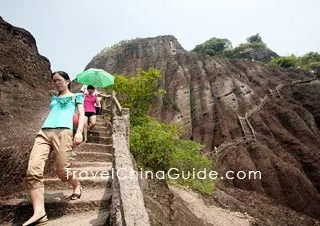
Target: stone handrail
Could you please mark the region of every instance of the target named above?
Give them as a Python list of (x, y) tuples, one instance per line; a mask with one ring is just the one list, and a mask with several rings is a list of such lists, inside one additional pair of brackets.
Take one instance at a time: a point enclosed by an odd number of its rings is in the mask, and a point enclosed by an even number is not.
[(255, 106), (246, 113), (246, 117), (249, 118), (251, 117), (251, 115), (258, 111), (260, 111), (263, 107), (267, 101), (268, 98), (266, 94), (263, 98), (260, 98), (261, 102), (260, 100), (260, 104)]
[[(247, 114), (246, 112), (245, 117), (239, 116), (238, 114), (238, 119), (241, 126), (241, 128), (246, 138), (247, 137), (251, 137), (249, 138), (253, 137), (255, 140), (255, 133), (253, 128), (248, 119)], [(241, 121), (242, 120), (246, 121), (245, 122), (248, 126), (250, 130), (251, 135), (250, 133), (250, 135), (246, 135), (245, 128), (244, 130), (244, 126)]]
[(253, 141), (256, 138), (253, 135), (252, 136), (240, 137), (234, 139), (228, 142), (225, 142), (220, 145), (217, 149), (216, 153), (212, 152), (205, 153), (204, 155), (208, 157), (209, 158), (214, 158), (212, 157), (220, 153), (228, 147), (230, 146), (239, 144), (243, 142)]
[(125, 225), (128, 226), (150, 226), (149, 217), (145, 207), (144, 199), (141, 187), (140, 187), (137, 175), (133, 174), (131, 176), (130, 172), (138, 172), (135, 168), (134, 161), (131, 155), (130, 150), (130, 112), (128, 108), (122, 108), (120, 104), (117, 100), (113, 92), (113, 103), (120, 113), (119, 117), (114, 110), (112, 113), (112, 121), (113, 127), (112, 136), (114, 152), (113, 165), (115, 171), (112, 184), (112, 197), (111, 210), (110, 225), (121, 226)]
[(112, 111), (114, 115), (115, 113), (115, 109), (117, 109), (121, 116), (122, 112), (122, 107), (119, 102), (116, 96), (116, 95), (115, 91), (112, 91), (112, 100), (114, 105), (112, 106), (114, 106)]
[(245, 114), (245, 119), (248, 125), (249, 126), (254, 140), (256, 139), (255, 136), (255, 131), (253, 127), (249, 121), (248, 118), (250, 117), (246, 114), (248, 113)]

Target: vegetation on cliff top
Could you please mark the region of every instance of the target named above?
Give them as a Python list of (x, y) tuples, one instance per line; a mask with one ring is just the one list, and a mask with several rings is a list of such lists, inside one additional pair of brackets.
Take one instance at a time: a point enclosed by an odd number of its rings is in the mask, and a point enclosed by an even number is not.
[(287, 68), (294, 67), (298, 67), (304, 69), (312, 69), (319, 68), (320, 66), (320, 53), (316, 52), (310, 52), (300, 57), (298, 57), (292, 54), (291, 56), (286, 56), (278, 58), (275, 58), (271, 60), (270, 65), (280, 67)]
[[(196, 46), (192, 51), (209, 55), (214, 56), (230, 58), (246, 58), (251, 55), (246, 54), (251, 50), (260, 51), (265, 50), (271, 53), (273, 52), (268, 49), (266, 44), (263, 42), (261, 37), (259, 33), (258, 33), (247, 38), (247, 43), (242, 43), (238, 46), (232, 49), (232, 43), (228, 39), (212, 38), (199, 45)], [(281, 67), (285, 68), (296, 67), (309, 70), (311, 69), (320, 68), (320, 53), (316, 52), (309, 52), (302, 56), (298, 57), (294, 55), (288, 56), (279, 57), (269, 56), (267, 62), (272, 66)]]
[(192, 51), (199, 53), (202, 53), (213, 56), (230, 57), (231, 57), (245, 50), (250, 48), (253, 49), (266, 49), (267, 47), (260, 36), (258, 32), (256, 35), (251, 36), (247, 38), (247, 43), (243, 43), (238, 46), (234, 48), (232, 48), (232, 44), (230, 40), (226, 39), (214, 38), (212, 38), (205, 42), (201, 44), (196, 46)]

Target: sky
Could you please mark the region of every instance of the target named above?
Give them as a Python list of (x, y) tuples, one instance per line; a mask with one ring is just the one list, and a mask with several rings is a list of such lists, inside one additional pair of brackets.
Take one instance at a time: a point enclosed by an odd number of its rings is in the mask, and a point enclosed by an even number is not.
[(36, 39), (39, 53), (50, 60), (52, 71), (64, 70), (73, 78), (82, 71), (92, 58), (104, 48), (125, 39), (153, 37), (161, 35), (174, 35), (185, 50), (191, 50), (197, 45), (213, 37), (222, 38), (228, 38), (232, 43), (234, 47), (245, 42), (247, 37), (259, 33), (268, 47), (280, 55), (287, 55), (291, 54), (302, 55), (311, 51), (320, 51), (320, 16), (318, 11), (320, 7), (320, 0), (197, 0), (76, 0), (0, 0), (0, 16), (6, 21), (17, 27), (21, 27), (29, 31)]

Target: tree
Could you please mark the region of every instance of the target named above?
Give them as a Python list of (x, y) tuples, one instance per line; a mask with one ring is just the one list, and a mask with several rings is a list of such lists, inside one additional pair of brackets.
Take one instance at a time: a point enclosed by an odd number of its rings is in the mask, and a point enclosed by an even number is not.
[(208, 40), (201, 44), (196, 46), (193, 50), (195, 52), (200, 53), (204, 53), (213, 56), (221, 54), (223, 51), (232, 49), (232, 44), (228, 39), (224, 39), (216, 38), (215, 37)]
[(278, 58), (279, 59), (274, 59), (271, 61), (271, 65), (277, 66), (285, 68), (292, 67), (298, 67), (302, 69), (306, 69), (308, 70), (318, 68), (320, 64), (320, 53), (316, 52), (309, 52), (302, 56), (298, 57), (292, 54), (291, 56), (287, 56)]
[(257, 35), (253, 35), (247, 38), (247, 43), (251, 44), (256, 43), (263, 43), (262, 38), (261, 38), (259, 33), (255, 34)]
[(156, 99), (156, 97), (161, 96), (165, 94), (165, 90), (158, 88), (158, 82), (161, 76), (160, 71), (151, 67), (148, 71), (138, 70), (136, 76), (130, 78), (123, 75), (115, 75), (115, 83), (111, 88), (117, 93), (117, 97), (123, 107), (130, 108), (131, 119), (131, 123), (134, 125), (139, 122), (139, 117), (141, 117), (148, 114), (152, 104)]
[(302, 64), (309, 64), (315, 62), (320, 62), (320, 53), (316, 52), (311, 52), (307, 53), (301, 57), (300, 58)]
[(271, 65), (285, 68), (295, 67), (298, 66), (298, 61), (296, 56), (292, 54), (291, 56), (286, 56), (277, 58), (273, 58), (270, 63)]

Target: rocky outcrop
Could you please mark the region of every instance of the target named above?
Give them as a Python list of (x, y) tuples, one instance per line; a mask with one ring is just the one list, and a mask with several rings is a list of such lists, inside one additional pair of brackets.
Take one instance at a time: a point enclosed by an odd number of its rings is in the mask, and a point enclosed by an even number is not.
[[(313, 77), (315, 75), (302, 71), (290, 69), (286, 70), (272, 68), (251, 61), (218, 59), (214, 57), (199, 55), (185, 51), (173, 36), (160, 36), (155, 38), (139, 39), (126, 43), (116, 48), (102, 52), (93, 58), (87, 67), (102, 68), (111, 73), (116, 73), (134, 76), (137, 68), (147, 69), (153, 67), (160, 69), (162, 74), (160, 84), (168, 93), (153, 106), (151, 114), (162, 121), (182, 123), (185, 130), (185, 138), (196, 140), (206, 146), (206, 152), (211, 152), (214, 147), (243, 137), (249, 129), (254, 131), (255, 139), (249, 145), (244, 142), (236, 142), (222, 152), (216, 162), (216, 168), (221, 174), (228, 170), (261, 170), (263, 176), (261, 180), (237, 180), (221, 181), (223, 185), (249, 190), (253, 190), (273, 198), (282, 204), (314, 217), (319, 217), (320, 211), (318, 207), (320, 200), (319, 192), (320, 158), (319, 150), (320, 146), (319, 117), (319, 100), (318, 96), (319, 84), (317, 79), (305, 83), (291, 83), (295, 81)], [(266, 100), (269, 90), (274, 90), (279, 84), (285, 86), (281, 90), (281, 95), (277, 94)], [(260, 106), (258, 111), (246, 118), (249, 111)], [(248, 123), (245, 130), (241, 124), (241, 120)]]
[(26, 170), (28, 155), (33, 143), (35, 135), (40, 128), (48, 109), (49, 99), (49, 95), (47, 91), (50, 87), (49, 82), (51, 73), (49, 61), (38, 53), (36, 43), (34, 37), (27, 31), (23, 29), (15, 27), (4, 21), (0, 16), (0, 125), (0, 176), (1, 184), (6, 184), (2, 188), (0, 193), (8, 195), (14, 192), (14, 187), (18, 190), (22, 189), (21, 184)]
[(258, 61), (267, 62), (271, 61), (272, 58), (277, 58), (280, 56), (268, 48), (252, 48), (248, 47), (248, 48), (236, 53), (229, 58), (236, 59), (245, 59)]

